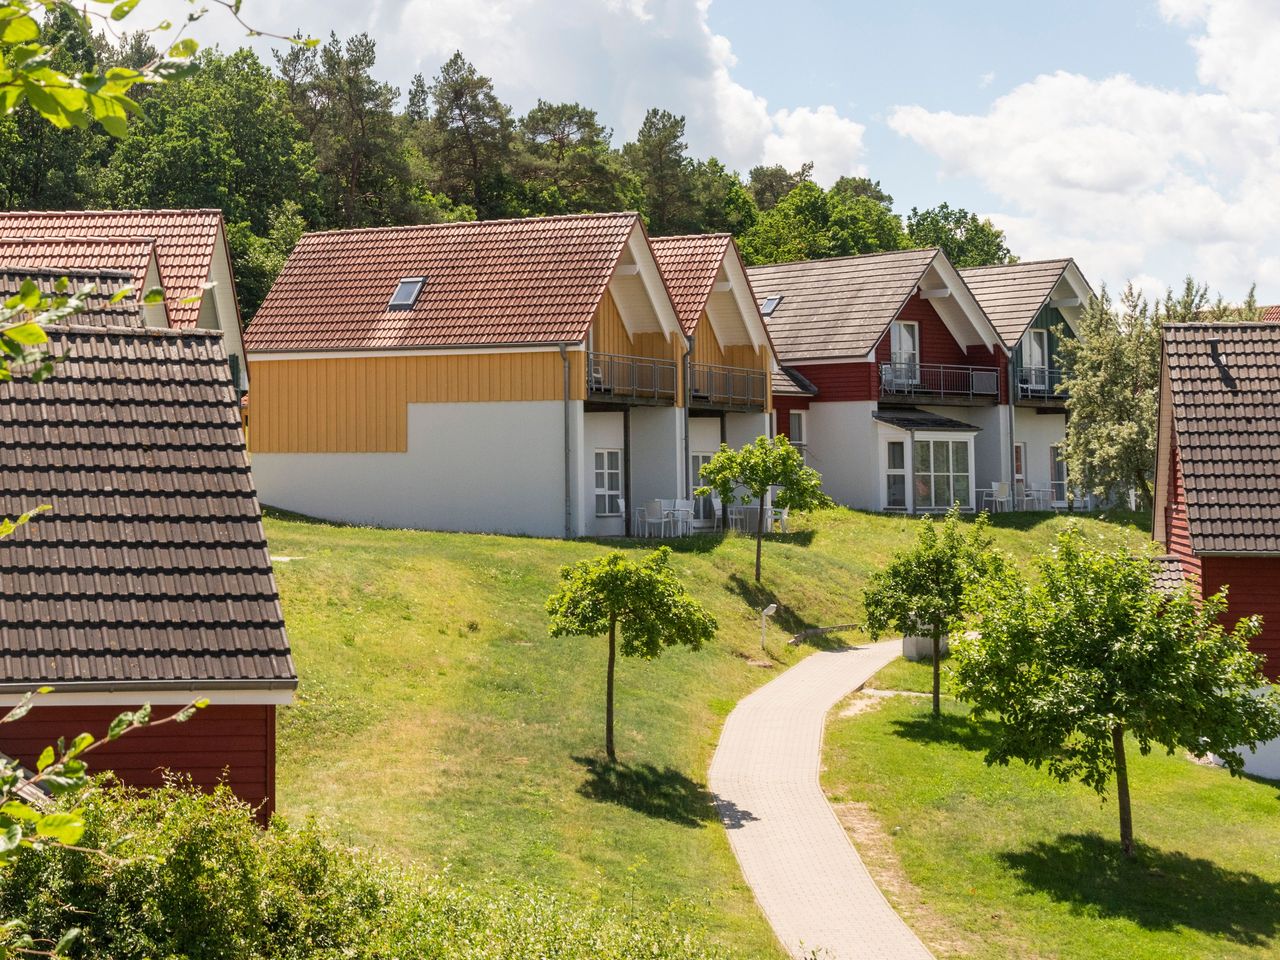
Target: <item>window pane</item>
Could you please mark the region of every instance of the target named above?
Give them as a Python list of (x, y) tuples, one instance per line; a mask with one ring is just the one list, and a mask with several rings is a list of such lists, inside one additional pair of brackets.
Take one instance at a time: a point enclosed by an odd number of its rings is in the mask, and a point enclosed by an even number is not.
[(888, 469), (893, 470), (900, 470), (904, 469), (904, 462), (905, 450), (903, 441), (889, 441), (887, 445), (887, 453)]
[(603, 471), (597, 470), (594, 475), (595, 489), (600, 490), (604, 489), (605, 485), (605, 475)]
[(933, 441), (933, 472), (938, 473), (946, 473), (951, 471), (950, 445), (950, 441)]
[(952, 471), (958, 474), (962, 473), (967, 475), (969, 471), (969, 447), (967, 442), (961, 441), (954, 441), (952, 444)]
[(930, 445), (928, 441), (915, 441), (913, 450), (914, 456), (914, 471), (917, 475), (930, 472), (931, 468)]
[(605, 469), (605, 451), (597, 450), (594, 455), (596, 471), (601, 471)]
[(607, 489), (612, 492), (620, 491), (621, 488), (620, 483), (621, 478), (619, 473), (612, 472), (607, 475)]
[(595, 497), (595, 511), (597, 516), (602, 516), (607, 514), (607, 497), (603, 494), (597, 494)]
[(906, 477), (902, 474), (887, 476), (887, 507), (906, 508)]
[(968, 474), (956, 474), (953, 479), (953, 489), (954, 499), (960, 503), (962, 507), (972, 507)]
[(792, 412), (789, 416), (789, 437), (792, 443), (800, 443), (804, 442), (803, 429), (803, 415), (797, 412)]
[(616, 471), (620, 470), (620, 462), (621, 452), (616, 450), (607, 451), (608, 467), (609, 470)]
[(929, 476), (917, 475), (914, 480), (914, 490), (915, 506), (917, 509), (927, 507), (931, 505), (931, 485)]
[(952, 501), (951, 490), (950, 477), (946, 475), (936, 475), (933, 479), (933, 501), (932, 506), (940, 508), (945, 508), (950, 506)]
[(610, 495), (608, 498), (608, 510), (611, 515), (616, 515), (620, 513), (620, 508), (619, 497), (616, 495)]

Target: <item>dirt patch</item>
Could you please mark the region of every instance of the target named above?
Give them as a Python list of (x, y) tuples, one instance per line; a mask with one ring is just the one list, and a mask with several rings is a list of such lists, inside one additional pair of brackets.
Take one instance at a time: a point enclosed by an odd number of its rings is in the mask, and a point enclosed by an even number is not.
[(871, 695), (863, 691), (854, 694), (852, 698), (846, 702), (845, 706), (840, 709), (838, 716), (843, 717), (850, 717), (857, 716), (878, 708), (885, 702), (885, 698)]
[(751, 654), (741, 651), (735, 651), (734, 655), (745, 661), (748, 666), (764, 669), (773, 669), (775, 665), (773, 661), (762, 659)]

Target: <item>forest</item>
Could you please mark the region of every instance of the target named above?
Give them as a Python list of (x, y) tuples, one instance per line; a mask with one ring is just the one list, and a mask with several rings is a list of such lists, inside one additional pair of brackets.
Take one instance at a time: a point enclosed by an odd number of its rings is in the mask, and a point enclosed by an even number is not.
[[(367, 34), (274, 52), (270, 64), (252, 50), (204, 50), (190, 76), (138, 93), (140, 111), (121, 138), (96, 128), (56, 130), (25, 106), (0, 121), (0, 208), (9, 209), (220, 208), (225, 215), (243, 315), (250, 320), (298, 238), (307, 231), (637, 209), (653, 236), (700, 232), (731, 232), (749, 264), (799, 260), (939, 245), (961, 267), (1014, 261), (1003, 234), (989, 220), (945, 203), (900, 214), (878, 180), (844, 176), (826, 189), (812, 181), (810, 163), (797, 170), (761, 165), (741, 174), (715, 159), (690, 156), (683, 116), (658, 107), (649, 110), (638, 130), (621, 144), (588, 105), (539, 101), (522, 116), (501, 100), (492, 84), (458, 51), (429, 79), (419, 73), (402, 89), (375, 78), (376, 46)], [(125, 34), (117, 43), (86, 31), (80, 20), (55, 7), (48, 27), (58, 39), (54, 59), (62, 70), (141, 66), (157, 56), (146, 33)]]

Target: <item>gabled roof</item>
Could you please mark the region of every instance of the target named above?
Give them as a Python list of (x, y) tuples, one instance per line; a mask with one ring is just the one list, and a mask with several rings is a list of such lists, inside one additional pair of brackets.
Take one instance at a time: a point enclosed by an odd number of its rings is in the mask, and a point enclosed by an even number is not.
[(773, 395), (794, 396), (814, 396), (818, 394), (818, 388), (795, 368), (787, 367), (779, 367), (772, 372), (772, 391)]
[(715, 284), (717, 274), (732, 243), (731, 234), (715, 234), (652, 238), (650, 242), (656, 260), (667, 284), (677, 316), (686, 335), (693, 334)]
[(925, 282), (940, 283), (950, 292), (954, 307), (948, 307), (951, 321), (967, 325), (988, 348), (1000, 340), (954, 267), (938, 248), (928, 248), (848, 257), (755, 266), (747, 270), (758, 298), (782, 297), (765, 322), (780, 359), (786, 364), (806, 360), (866, 358), (918, 288)]
[[(574, 343), (585, 338), (597, 308), (634, 235), (640, 240), (644, 257), (649, 258), (638, 213), (613, 213), (314, 233), (302, 237), (246, 332), (246, 348), (251, 351), (286, 351)], [(426, 282), (412, 309), (390, 311), (387, 304), (399, 280), (424, 275)], [(667, 293), (660, 294), (674, 326)]]
[[(6, 299), (18, 293), (25, 280), (32, 280), (46, 295), (57, 295), (56, 284), (63, 277), (69, 281), (68, 295), (91, 285), (95, 290), (86, 299), (85, 309), (74, 316), (75, 323), (84, 326), (139, 326), (143, 324), (138, 294), (131, 275), (122, 271), (53, 269), (22, 264), (8, 265), (0, 261), (0, 299)], [(126, 287), (133, 287), (134, 293), (116, 302), (112, 302), (116, 295)]]
[(1161, 445), (1176, 442), (1181, 466), (1192, 549), (1197, 553), (1280, 553), (1280, 402), (1280, 326), (1260, 323), (1204, 324), (1166, 325), (1163, 333)]
[(988, 316), (1007, 347), (1014, 347), (1054, 294), (1055, 289), (1064, 283), (1083, 304), (1090, 294), (1088, 286), (1073, 260), (1067, 259), (1033, 261), (960, 269), (960, 273)]
[(0, 515), (12, 516), (43, 503), (52, 507), (0, 542), (0, 575), (7, 587), (0, 597), (0, 688), (28, 688), (49, 682), (65, 693), (77, 690), (293, 688), (296, 682), (258, 506), (245, 454), (238, 403), (220, 333), (200, 330), (174, 331), (142, 327), (139, 319), (132, 328), (49, 326), (52, 352), (68, 355), (51, 377), (38, 384), (19, 378), (0, 387)]
[(222, 220), (220, 209), (199, 210), (155, 210), (0, 212), (0, 237), (43, 239), (97, 237), (154, 239), (161, 283), (164, 288), (171, 326), (178, 328), (194, 327), (198, 324), (201, 304), (199, 300), (183, 304), (184, 299), (201, 297), (204, 284), (209, 280)]
[(16, 238), (0, 236), (0, 262), (52, 268), (122, 271), (130, 275), (133, 286), (141, 293), (154, 252), (155, 242), (153, 238)]
[(1258, 307), (1261, 315), (1260, 318), (1262, 322), (1275, 323), (1280, 323), (1280, 305), (1267, 305)]

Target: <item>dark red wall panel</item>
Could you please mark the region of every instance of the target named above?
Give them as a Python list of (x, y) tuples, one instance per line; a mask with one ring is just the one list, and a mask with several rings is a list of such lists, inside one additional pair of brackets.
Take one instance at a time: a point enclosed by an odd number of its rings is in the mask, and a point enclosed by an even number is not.
[(1253, 650), (1266, 657), (1265, 672), (1272, 681), (1280, 680), (1280, 568), (1280, 557), (1229, 557), (1205, 556), (1200, 558), (1203, 593), (1207, 597), (1228, 584), (1228, 626), (1247, 616), (1260, 615), (1263, 621), (1263, 633), (1252, 641)]
[(800, 365), (795, 368), (819, 390), (818, 395), (812, 398), (813, 402), (832, 401), (865, 401), (878, 399), (879, 385), (875, 364), (865, 361), (844, 362)]
[[(1008, 403), (1007, 378), (1007, 361), (1002, 349), (989, 350), (984, 346), (965, 349), (958, 344), (931, 303), (916, 293), (904, 306), (897, 319), (919, 323), (920, 334), (920, 364), (971, 366), (997, 369), (999, 378), (1000, 403)], [(886, 331), (877, 344), (875, 356), (878, 363), (891, 363), (891, 335)]]
[(1191, 576), (1199, 576), (1201, 572), (1201, 561), (1193, 552), (1190, 538), (1184, 487), (1176, 438), (1172, 445), (1170, 460), (1170, 475), (1164, 485), (1166, 493), (1165, 530), (1163, 534), (1166, 550), (1171, 554), (1180, 557), (1184, 573)]

